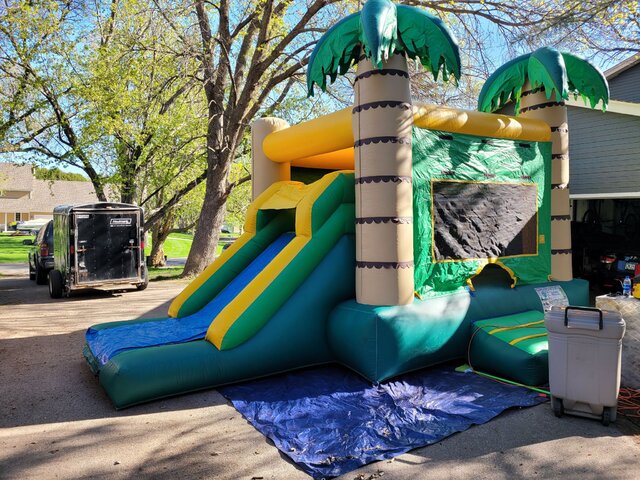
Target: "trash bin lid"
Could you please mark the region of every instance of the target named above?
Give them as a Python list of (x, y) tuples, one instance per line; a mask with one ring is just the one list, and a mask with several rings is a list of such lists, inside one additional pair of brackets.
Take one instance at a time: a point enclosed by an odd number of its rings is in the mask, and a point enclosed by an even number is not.
[[(545, 313), (545, 325), (549, 332), (577, 335), (595, 336), (601, 338), (622, 339), (624, 335), (626, 326), (624, 321), (619, 312), (606, 310), (601, 310), (603, 327), (600, 331), (600, 315), (597, 309), (583, 310), (575, 309), (571, 307), (560, 307), (555, 306), (549, 311)], [(565, 325), (565, 312), (566, 308), (570, 310), (566, 313), (568, 320), (566, 327)]]

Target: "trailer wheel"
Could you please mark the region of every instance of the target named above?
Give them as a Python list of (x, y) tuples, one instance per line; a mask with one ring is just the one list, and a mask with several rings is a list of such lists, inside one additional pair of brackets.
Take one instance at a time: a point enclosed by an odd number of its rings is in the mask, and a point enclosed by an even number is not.
[(143, 283), (137, 284), (136, 287), (138, 291), (140, 291), (145, 290), (148, 286), (149, 281), (147, 267), (143, 265)]
[(61, 273), (57, 270), (50, 270), (49, 277), (49, 293), (51, 298), (61, 298), (63, 294), (63, 281)]
[(553, 410), (555, 416), (559, 418), (563, 416), (564, 412), (563, 402), (562, 400), (552, 396), (551, 398), (551, 402)]
[(36, 268), (35, 276), (36, 284), (39, 285), (45, 285), (47, 282), (47, 273), (45, 269), (37, 265)]

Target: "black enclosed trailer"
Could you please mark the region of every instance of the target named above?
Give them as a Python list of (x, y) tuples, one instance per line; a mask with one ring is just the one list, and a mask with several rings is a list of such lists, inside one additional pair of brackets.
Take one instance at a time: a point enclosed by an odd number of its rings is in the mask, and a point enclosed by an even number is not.
[(144, 246), (143, 213), (140, 207), (128, 204), (103, 202), (92, 204), (58, 206), (54, 210), (54, 251), (55, 267), (49, 274), (49, 290), (51, 297), (58, 298), (75, 290), (89, 288), (124, 285), (133, 285), (141, 290), (147, 287), (148, 281), (147, 271), (144, 262)]

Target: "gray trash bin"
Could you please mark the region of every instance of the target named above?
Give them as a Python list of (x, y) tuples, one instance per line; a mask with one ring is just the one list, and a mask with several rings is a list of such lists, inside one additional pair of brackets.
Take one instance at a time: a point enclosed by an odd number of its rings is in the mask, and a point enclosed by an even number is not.
[(565, 308), (561, 307), (554, 307), (545, 314), (545, 323), (548, 333), (549, 378), (552, 406), (556, 415), (560, 417), (564, 413), (591, 418), (599, 419), (606, 425), (616, 419), (617, 403), (620, 381), (622, 341), (625, 331), (625, 323), (618, 312), (607, 311), (591, 308), (570, 306)]

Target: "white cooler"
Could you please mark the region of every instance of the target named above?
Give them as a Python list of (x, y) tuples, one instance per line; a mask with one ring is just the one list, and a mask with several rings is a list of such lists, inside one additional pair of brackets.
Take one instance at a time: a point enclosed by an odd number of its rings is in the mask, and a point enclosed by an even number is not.
[(545, 314), (545, 323), (548, 333), (549, 378), (552, 406), (556, 415), (560, 417), (564, 413), (599, 419), (605, 426), (616, 419), (617, 402), (620, 383), (622, 340), (625, 332), (625, 323), (618, 312), (606, 311), (593, 308), (568, 306), (570, 307), (554, 307)]

